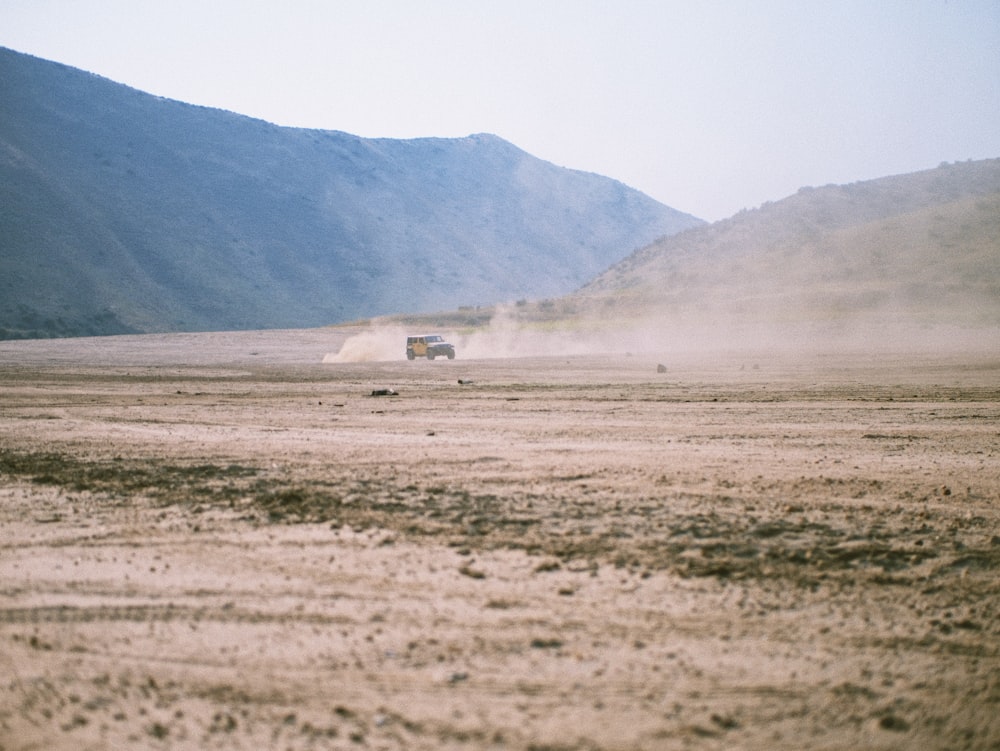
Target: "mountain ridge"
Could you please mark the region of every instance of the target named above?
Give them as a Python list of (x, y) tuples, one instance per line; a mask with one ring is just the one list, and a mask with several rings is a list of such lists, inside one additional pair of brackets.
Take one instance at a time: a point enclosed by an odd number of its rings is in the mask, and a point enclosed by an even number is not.
[(849, 184), (804, 188), (784, 199), (744, 211), (725, 220), (662, 238), (624, 258), (567, 298), (576, 307), (598, 316), (669, 321), (678, 329), (751, 332), (794, 325), (824, 336), (874, 338), (905, 329), (914, 335), (934, 327), (1000, 327), (1000, 158), (942, 165), (928, 170)]
[(90, 73), (0, 48), (0, 198), (0, 337), (306, 327), (389, 313), (414, 312), (568, 293), (632, 250), (662, 235), (702, 223), (612, 179), (559, 167), (537, 159), (495, 135), (477, 134), (459, 139), (367, 139), (338, 131), (287, 128), (229, 112), (156, 97)]

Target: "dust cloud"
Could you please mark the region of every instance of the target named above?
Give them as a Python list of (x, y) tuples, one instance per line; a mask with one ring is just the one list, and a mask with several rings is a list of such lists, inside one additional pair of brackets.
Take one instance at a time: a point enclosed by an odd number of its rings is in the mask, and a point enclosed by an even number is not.
[(576, 300), (573, 314), (541, 321), (527, 316), (513, 304), (498, 308), (487, 326), (475, 329), (440, 328), (374, 321), (369, 328), (347, 338), (339, 351), (324, 356), (323, 363), (356, 363), (403, 360), (407, 334), (439, 333), (456, 346), (457, 358), (466, 360), (547, 357), (644, 355), (672, 360), (705, 358), (724, 354), (766, 356), (770, 354), (783, 356), (857, 354), (877, 356), (912, 353), (1000, 355), (1000, 333), (995, 326), (973, 326), (925, 321), (887, 309), (860, 311), (844, 316), (819, 315), (786, 298), (777, 301), (755, 300), (752, 305), (719, 303), (681, 310), (673, 309), (647, 310), (643, 316), (622, 315), (601, 305), (587, 306)]
[(352, 363), (396, 360), (405, 356), (407, 330), (397, 325), (375, 324), (371, 330), (367, 330), (348, 338), (336, 353), (328, 353), (323, 358), (322, 363)]
[(405, 343), (407, 335), (438, 333), (455, 346), (458, 357), (465, 359), (490, 359), (526, 357), (584, 355), (635, 348), (623, 336), (591, 330), (588, 325), (575, 322), (573, 330), (561, 329), (549, 329), (519, 320), (513, 306), (504, 306), (499, 308), (486, 327), (469, 332), (445, 328), (405, 328), (397, 324), (373, 323), (371, 328), (348, 338), (339, 351), (325, 355), (323, 363), (355, 363), (399, 360), (405, 356)]

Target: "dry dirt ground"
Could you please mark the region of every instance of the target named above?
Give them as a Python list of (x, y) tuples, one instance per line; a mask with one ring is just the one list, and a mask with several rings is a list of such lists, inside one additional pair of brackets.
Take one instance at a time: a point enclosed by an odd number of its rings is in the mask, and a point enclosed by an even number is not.
[(1000, 744), (1000, 357), (760, 358), (589, 357), (322, 364), (344, 342), (345, 331), (135, 337), (0, 344), (0, 750), (18, 749), (803, 749), (989, 749)]

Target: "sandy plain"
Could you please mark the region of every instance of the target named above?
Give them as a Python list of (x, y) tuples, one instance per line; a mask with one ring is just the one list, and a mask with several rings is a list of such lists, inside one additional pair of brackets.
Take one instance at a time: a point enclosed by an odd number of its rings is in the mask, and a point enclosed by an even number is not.
[(352, 331), (329, 330), (0, 342), (0, 750), (19, 749), (760, 749), (986, 749), (1000, 745), (1000, 357), (937, 355), (758, 357), (576, 356), (323, 364)]

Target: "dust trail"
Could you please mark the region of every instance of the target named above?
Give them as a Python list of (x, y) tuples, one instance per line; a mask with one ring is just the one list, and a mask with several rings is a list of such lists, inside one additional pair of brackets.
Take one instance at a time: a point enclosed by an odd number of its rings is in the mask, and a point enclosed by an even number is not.
[[(499, 306), (487, 326), (472, 330), (408, 328), (395, 324), (374, 322), (370, 329), (348, 338), (338, 352), (326, 354), (323, 363), (351, 363), (401, 360), (405, 358), (406, 335), (437, 333), (453, 344), (459, 359), (497, 359), (670, 353), (674, 358), (687, 354), (698, 354), (732, 347), (734, 338), (746, 344), (749, 340), (746, 331), (735, 332), (727, 327), (665, 315), (621, 322), (579, 309), (566, 318), (541, 321), (528, 317), (514, 305)], [(792, 340), (787, 331), (780, 339), (787, 345)], [(759, 346), (764, 340), (756, 331), (755, 341)]]
[[(405, 344), (407, 335), (437, 333), (456, 346), (457, 356), (462, 359), (494, 359), (553, 355), (558, 356), (592, 354), (607, 351), (609, 344), (607, 336), (578, 330), (570, 331), (539, 328), (519, 319), (514, 306), (500, 306), (486, 328), (467, 332), (447, 329), (407, 329), (395, 324), (374, 324), (372, 328), (347, 339), (338, 352), (326, 354), (323, 363), (343, 363), (399, 360), (405, 358)], [(619, 348), (627, 344), (623, 338), (615, 343)]]
[(407, 328), (397, 324), (375, 322), (371, 328), (346, 340), (339, 352), (325, 355), (324, 364), (404, 360), (406, 335), (438, 333), (455, 346), (458, 359), (502, 359), (536, 357), (654, 355), (671, 360), (737, 355), (828, 356), (866, 353), (875, 358), (905, 353), (989, 354), (1000, 357), (1000, 330), (995, 326), (966, 326), (917, 320), (891, 310), (851, 311), (838, 316), (820, 314), (785, 297), (778, 304), (767, 298), (748, 300), (708, 299), (699, 306), (646, 308), (641, 315), (625, 315), (601, 301), (574, 300), (571, 313), (543, 317), (515, 305), (499, 306), (488, 325), (479, 329)]
[(349, 337), (338, 352), (325, 354), (322, 363), (341, 363), (387, 361), (405, 358), (405, 353), (407, 330), (397, 325), (377, 325), (372, 329)]

